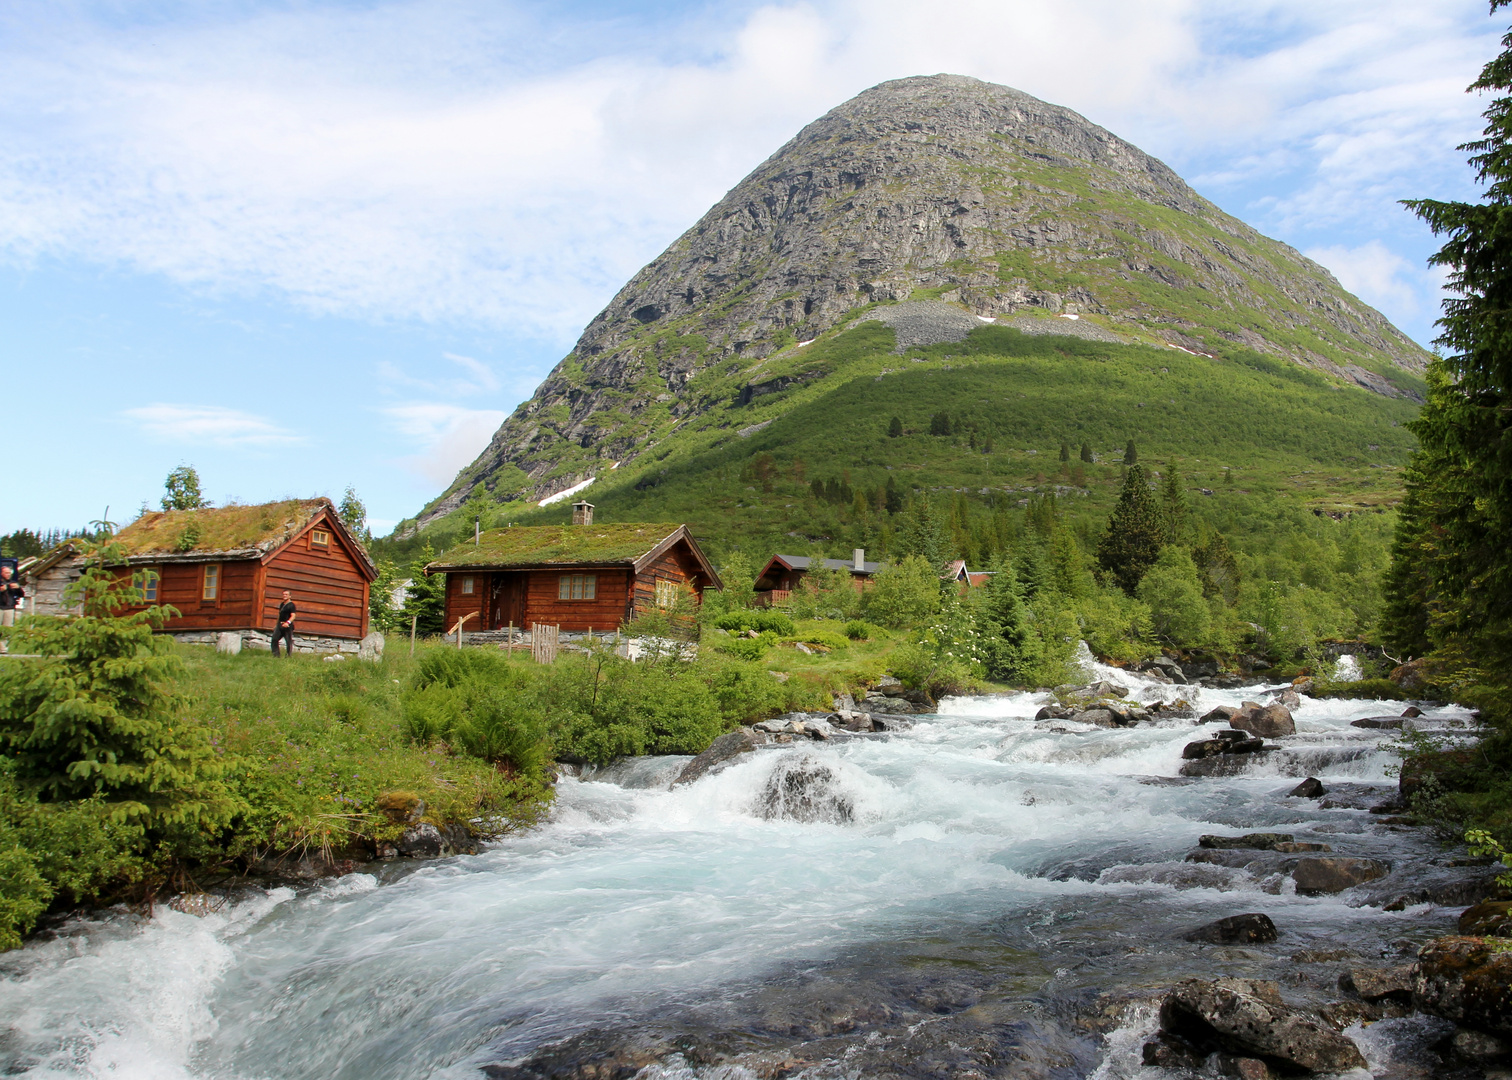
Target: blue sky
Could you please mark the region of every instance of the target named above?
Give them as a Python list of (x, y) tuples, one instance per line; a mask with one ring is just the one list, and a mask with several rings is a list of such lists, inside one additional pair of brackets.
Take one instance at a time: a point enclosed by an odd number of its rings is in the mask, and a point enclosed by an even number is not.
[(1477, 133), (1483, 101), (1464, 93), (1506, 29), (1469, 0), (1148, 0), (973, 0), (925, 6), (909, 0), (829, 0), (804, 3), (238, 3), (0, 2), (0, 365), (10, 389), (0, 530), (80, 525), (104, 513), (128, 521), (178, 463), (194, 464), (215, 502), (359, 491), (381, 531), (440, 491), (550, 369), (619, 286), (804, 124), (861, 90), (889, 78), (949, 71), (1008, 84), (1078, 111), (1167, 162), (1217, 205), (1313, 256), (1419, 342), (1432, 339), (1441, 279), (1424, 265), (1437, 242), (1395, 202), (1408, 196), (1476, 197), (1459, 144)]

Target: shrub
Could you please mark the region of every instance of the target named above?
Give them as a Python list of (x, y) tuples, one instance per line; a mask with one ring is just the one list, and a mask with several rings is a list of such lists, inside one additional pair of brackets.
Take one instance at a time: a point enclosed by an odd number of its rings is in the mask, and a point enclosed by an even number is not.
[(851, 640), (843, 635), (827, 630), (813, 630), (809, 631), (798, 632), (783, 639), (788, 642), (822, 646), (832, 650), (845, 649), (851, 644)]
[(1315, 679), (1310, 695), (1319, 698), (1347, 698), (1402, 701), (1409, 699), (1409, 695), (1394, 683), (1387, 679), (1369, 679), (1345, 682), (1337, 682), (1330, 680)]
[(879, 628), (861, 619), (851, 619), (844, 624), (842, 631), (846, 637), (852, 641), (867, 641), (878, 635)]
[(1206, 644), (1211, 628), (1209, 605), (1204, 597), (1196, 566), (1186, 549), (1169, 544), (1161, 552), (1154, 564), (1139, 581), (1135, 593), (1149, 607), (1151, 627), (1156, 635), (1177, 646), (1188, 647)]
[(896, 628), (919, 625), (940, 610), (940, 584), (937, 570), (925, 559), (919, 556), (910, 556), (882, 569), (876, 576), (874, 585), (865, 595), (866, 614), (885, 626)]
[(745, 661), (756, 661), (761, 660), (778, 639), (776, 635), (768, 631), (754, 638), (746, 637), (725, 638), (714, 642), (714, 648), (718, 651)]
[(731, 632), (745, 632), (749, 631), (770, 632), (779, 636), (788, 636), (795, 632), (793, 620), (786, 614), (774, 611), (753, 609), (733, 611), (721, 616), (715, 620), (713, 625), (717, 628)]

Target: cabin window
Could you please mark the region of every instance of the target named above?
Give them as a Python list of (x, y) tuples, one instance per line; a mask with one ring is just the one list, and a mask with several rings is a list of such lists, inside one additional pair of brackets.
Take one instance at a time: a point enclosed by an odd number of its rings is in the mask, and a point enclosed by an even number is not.
[(562, 600), (592, 600), (596, 598), (596, 575), (590, 574), (573, 574), (559, 577), (559, 589), (558, 598)]
[(474, 578), (470, 576), (464, 576), (461, 580), (461, 594), (470, 595), (474, 593)]
[(679, 589), (676, 581), (660, 579), (655, 582), (655, 594), (657, 606), (664, 609), (673, 608), (677, 602)]
[(215, 602), (218, 598), (220, 566), (215, 564), (209, 564), (204, 567), (202, 591), (202, 599), (207, 602)]
[(312, 547), (328, 548), (330, 540), (330, 532), (320, 529), (313, 529), (310, 534), (310, 542)]
[(152, 568), (144, 568), (141, 572), (141, 586), (143, 603), (154, 604), (158, 601), (158, 592), (160, 577), (159, 572)]

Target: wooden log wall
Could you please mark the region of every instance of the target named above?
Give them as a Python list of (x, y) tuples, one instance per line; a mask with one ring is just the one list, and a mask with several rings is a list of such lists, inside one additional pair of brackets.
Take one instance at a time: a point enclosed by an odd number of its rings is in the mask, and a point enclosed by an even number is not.
[[(538, 570), (530, 572), (527, 586), (526, 615), (527, 628), (536, 623), (556, 625), (566, 632), (583, 632), (590, 629), (614, 632), (625, 620), (629, 602), (630, 570), (617, 568), (589, 569), (580, 570)], [(593, 600), (559, 600), (559, 579), (572, 573), (590, 573), (596, 575), (596, 594)]]
[[(472, 614), (476, 617), (470, 620), (463, 629), (468, 632), (489, 629), (484, 623), (487, 613), (485, 608), (492, 575), (486, 571), (477, 571), (469, 573), (456, 572), (447, 574), (444, 612), (445, 630), (450, 631), (464, 615)], [(472, 577), (473, 591), (470, 595), (462, 592), (464, 577)]]
[(263, 566), (262, 605), (257, 627), (270, 630), (275, 627), (283, 590), (289, 590), (297, 607), (295, 632), (323, 636), (361, 638), (367, 634), (369, 582), (354, 558), (333, 536), (327, 548), (311, 546), (307, 532), (283, 548)]
[[(634, 610), (639, 614), (656, 610), (656, 581), (671, 581), (680, 588), (697, 580), (699, 565), (692, 552), (680, 541), (637, 575), (634, 588)], [(701, 590), (696, 590), (696, 600), (701, 602)]]

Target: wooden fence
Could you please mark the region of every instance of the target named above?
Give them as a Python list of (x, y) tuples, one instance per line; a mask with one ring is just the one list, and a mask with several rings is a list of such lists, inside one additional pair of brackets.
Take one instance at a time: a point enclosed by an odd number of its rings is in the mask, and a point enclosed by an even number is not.
[(533, 658), (537, 663), (550, 664), (557, 659), (560, 625), (545, 625), (537, 623), (531, 626), (532, 639), (531, 644)]

